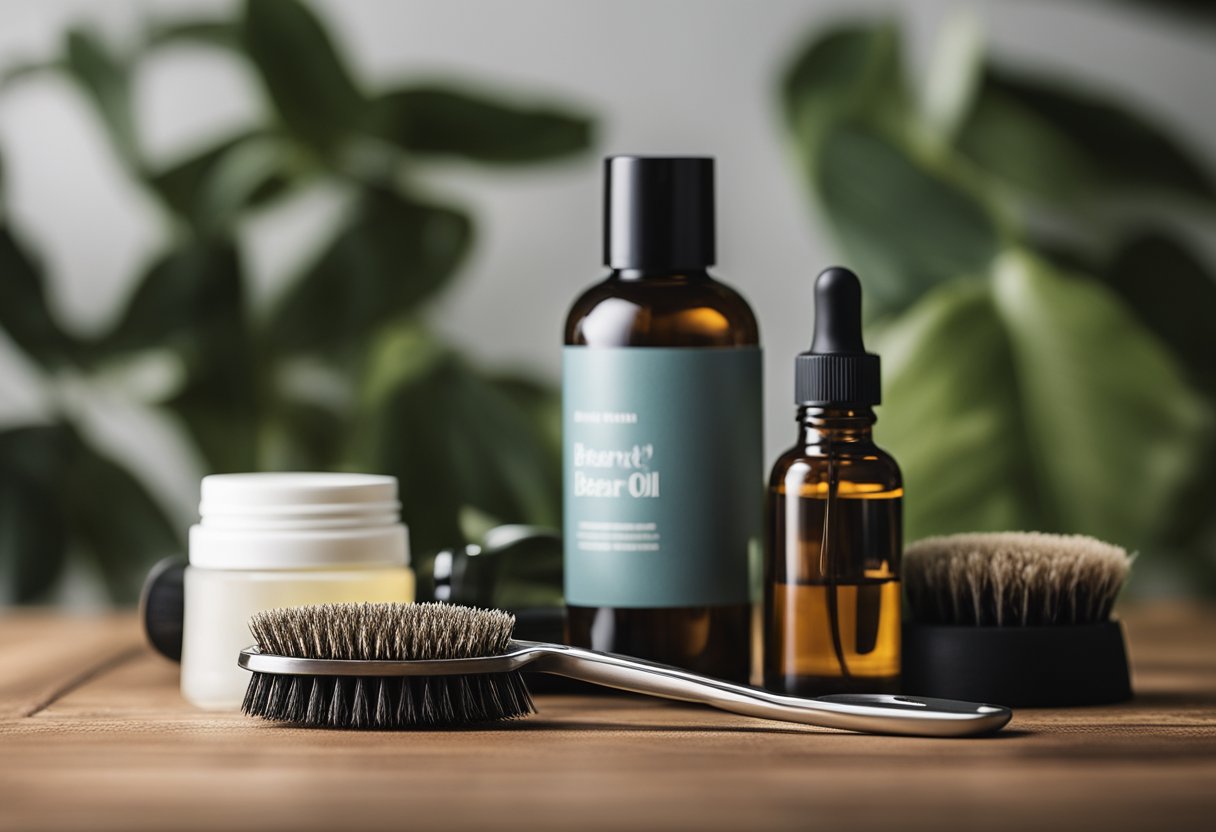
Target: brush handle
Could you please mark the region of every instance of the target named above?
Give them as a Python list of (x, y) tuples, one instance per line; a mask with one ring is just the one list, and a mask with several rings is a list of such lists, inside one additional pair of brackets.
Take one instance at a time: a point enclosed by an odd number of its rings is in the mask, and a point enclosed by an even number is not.
[(887, 694), (845, 694), (814, 698), (785, 696), (692, 673), (682, 669), (625, 656), (553, 644), (513, 642), (526, 650), (528, 670), (544, 672), (630, 692), (707, 705), (741, 715), (861, 732), (916, 736), (959, 737), (982, 735), (999, 730), (1013, 717), (1010, 708), (951, 700)]

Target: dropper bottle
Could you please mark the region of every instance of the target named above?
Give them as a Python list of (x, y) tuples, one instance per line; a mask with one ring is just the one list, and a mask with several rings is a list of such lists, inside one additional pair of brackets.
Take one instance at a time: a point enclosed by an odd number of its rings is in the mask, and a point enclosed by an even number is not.
[(765, 669), (765, 686), (774, 691), (807, 696), (849, 692), (898, 692), (900, 670), (900, 557), (902, 549), (902, 476), (894, 458), (873, 443), (872, 429), (876, 419), (872, 408), (880, 402), (880, 364), (878, 356), (866, 352), (862, 337), (861, 286), (856, 274), (836, 266), (821, 273), (815, 282), (815, 332), (810, 350), (796, 356), (795, 394), (799, 441), (776, 461), (769, 482), (767, 499)]

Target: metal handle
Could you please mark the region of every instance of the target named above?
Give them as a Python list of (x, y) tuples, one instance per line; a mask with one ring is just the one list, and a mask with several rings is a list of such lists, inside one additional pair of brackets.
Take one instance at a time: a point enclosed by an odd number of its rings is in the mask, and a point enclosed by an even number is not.
[(1009, 722), (1013, 712), (1005, 707), (951, 700), (884, 694), (844, 694), (811, 699), (788, 696), (695, 674), (678, 668), (624, 656), (552, 644), (514, 642), (526, 648), (528, 669), (557, 675), (637, 693), (702, 704), (748, 716), (855, 731), (916, 736), (947, 737), (975, 736), (997, 731)]

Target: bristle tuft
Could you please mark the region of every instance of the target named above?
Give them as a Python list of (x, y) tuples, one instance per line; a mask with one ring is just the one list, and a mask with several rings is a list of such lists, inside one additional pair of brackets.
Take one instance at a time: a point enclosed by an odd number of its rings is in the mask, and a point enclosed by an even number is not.
[(514, 616), (505, 612), (441, 603), (365, 603), (361, 604), (327, 604), (273, 609), (257, 613), (250, 620), (250, 629), (260, 650), (276, 655), (322, 659), (384, 660), (418, 660), (468, 658), (500, 654), (506, 650), (514, 627)]
[[(420, 727), (440, 727), (516, 718), (536, 712), (532, 699), (520, 672), (462, 676), (293, 676), (254, 672), (241, 709), (245, 714), (302, 726), (386, 730)], [(260, 652), (298, 658), (401, 661), (470, 658), (500, 654), (508, 650), (515, 618), (506, 612), (438, 603), (369, 603), (320, 605), (275, 609), (255, 614), (249, 624)]]
[(1090, 624), (1108, 620), (1133, 558), (1122, 548), (1082, 535), (1057, 535), (1034, 532), (966, 533), (925, 539), (909, 545), (904, 553), (903, 574), (912, 616), (916, 623), (973, 626), (1025, 626)]

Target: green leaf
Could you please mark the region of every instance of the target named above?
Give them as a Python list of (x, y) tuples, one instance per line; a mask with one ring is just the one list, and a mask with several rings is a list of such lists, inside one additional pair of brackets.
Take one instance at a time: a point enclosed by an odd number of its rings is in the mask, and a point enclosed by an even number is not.
[(1167, 232), (1154, 230), (1141, 233), (1125, 241), (1102, 276), (1105, 283), (1121, 295), (1134, 315), (1163, 342), (1168, 345), (1199, 387), (1216, 399), (1216, 327), (1212, 324), (1216, 311), (1216, 278), (1194, 254)]
[(0, 468), (0, 603), (27, 603), (43, 601), (59, 579), (63, 569), (66, 547), (61, 518), (52, 494)]
[(255, 355), (234, 345), (226, 350), (217, 350), (206, 363), (193, 369), (184, 387), (162, 404), (180, 420), (194, 440), (211, 473), (239, 473), (258, 469), (258, 460), (260, 400), (256, 386)]
[(289, 131), (323, 156), (331, 155), (342, 141), (361, 126), (367, 114), (365, 100), (323, 24), (307, 5), (296, 0), (247, 0), (242, 25), (244, 43), (280, 119)]
[(560, 457), (561, 450), (562, 426), (561, 398), (559, 393), (550, 385), (528, 376), (512, 375), (494, 375), (487, 378), (499, 392), (511, 399), (528, 414), (531, 420), (547, 439), (555, 457)]
[(345, 349), (364, 344), (376, 327), (414, 311), (417, 306), (437, 292), (454, 271), (471, 244), (472, 226), (467, 216), (450, 208), (423, 203), (388, 190), (369, 188), (364, 191), (335, 240), (283, 299), (270, 325), (270, 343), (283, 352)]
[(87, 96), (106, 128), (111, 142), (119, 156), (132, 171), (142, 168), (142, 157), (135, 123), (131, 92), (130, 68), (117, 57), (91, 32), (81, 29), (74, 29), (68, 32), (66, 50), (67, 66), (71, 76)]
[[(1216, 329), (1212, 325), (1212, 313), (1216, 308), (1216, 278), (1182, 242), (1164, 230), (1146, 230), (1128, 237), (1101, 274), (1105, 283), (1122, 297), (1128, 309), (1172, 351), (1173, 355), (1187, 373), (1189, 381), (1216, 403)], [(1169, 542), (1178, 548), (1178, 564), (1192, 580), (1201, 581), (1210, 595), (1216, 588), (1216, 558), (1212, 558), (1213, 525), (1211, 507), (1216, 504), (1216, 468), (1203, 465), (1168, 513)]]
[(486, 163), (528, 163), (566, 156), (586, 150), (592, 141), (592, 123), (586, 116), (553, 107), (535, 106), (517, 106), (499, 102), (471, 91), (430, 86), (416, 86), (386, 93), (373, 101), (373, 131), (410, 153), (458, 157)]
[(1150, 543), (1162, 532), (1162, 519), (1183, 484), (1211, 446), (1213, 422), (1210, 408), (1192, 392), (1169, 353), (1137, 323), (1116, 297), (1093, 281), (1056, 273), (1038, 261), (1024, 256), (1004, 259), (997, 270), (994, 290), (996, 302), (1013, 344), (1027, 423), (1046, 461), (1045, 494), (1056, 503), (1071, 529), (1109, 537), (1134, 549)]
[(290, 187), (291, 179), (283, 164), (285, 151), (263, 131), (253, 129), (230, 137), (199, 153), (148, 175), (148, 181), (154, 191), (174, 213), (191, 224), (203, 234), (228, 231), (243, 210), (260, 206), (283, 194)]
[(1051, 121), (1016, 99), (996, 90), (985, 90), (977, 99), (956, 137), (956, 147), (962, 155), (996, 180), (996, 184), (1016, 192), (1022, 191), (1057, 202), (1072, 202), (1092, 194), (1099, 186), (1100, 177), (1087, 148), (1078, 146), (1059, 131)]
[(886, 386), (878, 439), (899, 459), (905, 473), (907, 537), (987, 529), (1022, 529), (1091, 534), (1134, 549), (1154, 549), (1168, 532), (1169, 511), (1212, 447), (1213, 423), (1211, 408), (1190, 389), (1166, 349), (1140, 325), (1117, 297), (1095, 280), (1059, 272), (1024, 253), (1008, 253), (999, 258), (991, 282), (954, 282), (931, 292), (883, 334), (878, 347), (885, 359)]
[(245, 307), (243, 276), (239, 256), (232, 240), (217, 238), (196, 239), (159, 259), (139, 283), (117, 326), (102, 341), (98, 349), (108, 357), (145, 349), (170, 349), (182, 358), (187, 378), (183, 388), (164, 404), (179, 417), (194, 438), (213, 473), (249, 470), (256, 464), (258, 402), (256, 356)]
[(43, 600), (62, 574), (68, 549), (81, 543), (93, 558), (115, 602), (134, 601), (149, 566), (161, 557), (184, 552), (181, 539), (161, 508), (137, 479), (110, 459), (87, 446), (71, 427), (62, 424), (11, 429), (0, 433), (0, 575), (10, 598), (20, 602)]
[(66, 529), (58, 491), (66, 469), (70, 444), (64, 430), (57, 426), (34, 426), (0, 430), (0, 602), (26, 603), (44, 601), (61, 576), (66, 560), (67, 548)]
[(233, 21), (208, 19), (154, 22), (145, 32), (144, 43), (145, 50), (188, 43), (208, 45), (238, 51), (243, 47), (241, 28)]
[(787, 123), (795, 141), (795, 150), (810, 176), (814, 177), (819, 169), (817, 162), (821, 138), (832, 126), (841, 121), (862, 121), (894, 126), (909, 110), (908, 94), (902, 74), (898, 35), (893, 23), (879, 25), (847, 26), (832, 30), (812, 41), (786, 70), (782, 84), (782, 102)]
[[(1066, 175), (1069, 167), (1084, 159), (1095, 177), (1094, 185), (1103, 190), (1139, 189), (1169, 192), (1210, 200), (1216, 198), (1216, 184), (1210, 171), (1185, 144), (1162, 128), (1101, 95), (1063, 85), (1056, 79), (1042, 80), (1004, 70), (989, 69), (981, 93), (981, 99), (995, 102), (978, 112), (979, 128), (972, 127), (973, 134), (962, 146), (981, 163), (991, 165), (995, 173), (1009, 172), (1024, 180), (1035, 160), (1051, 164), (1051, 170)], [(1007, 139), (1002, 143), (993, 140), (1003, 124), (1033, 139), (1034, 159), (1017, 161), (1018, 148)], [(1067, 181), (1087, 182), (1087, 174), (1067, 177)], [(1059, 161), (1051, 161), (1051, 147), (1059, 148)], [(1035, 178), (1050, 181), (1047, 173)], [(1003, 114), (995, 110), (999, 106), (1007, 109)], [(1057, 137), (1048, 136), (1053, 129)]]
[(997, 227), (985, 206), (928, 161), (917, 161), (874, 130), (859, 125), (841, 124), (825, 133), (817, 160), (819, 199), (842, 248), (866, 284), (870, 312), (902, 309), (940, 282), (962, 276), (983, 276), (1003, 244)]
[(18, 242), (9, 228), (0, 224), (0, 326), (10, 339), (36, 361), (47, 368), (53, 368), (67, 361), (74, 353), (74, 340), (59, 327), (49, 306), (42, 274), (39, 267)]
[(1216, 9), (1209, 0), (1119, 0), (1126, 5), (1146, 7), (1157, 13), (1164, 11), (1179, 18), (1181, 23), (1190, 24), (1211, 24), (1216, 22)]
[(243, 281), (238, 253), (231, 239), (211, 238), (189, 241), (159, 257), (138, 282), (115, 327), (101, 342), (101, 349), (108, 353), (169, 347), (180, 353), (190, 364), (202, 360), (217, 342), (241, 337), (244, 314)]
[(350, 428), (350, 419), (347, 413), (317, 402), (279, 399), (274, 402), (273, 410), (268, 416), (269, 424), (260, 444), (260, 458), (262, 466), (271, 470), (324, 471), (336, 467), (344, 458), (346, 450), (351, 441), (347, 434)]
[(138, 479), (111, 460), (78, 440), (69, 478), (63, 483), (73, 530), (77, 534), (97, 563), (112, 599), (119, 604), (136, 601), (145, 575), (153, 564), (164, 557), (183, 554), (185, 550), (180, 536), (162, 508)]
[(878, 443), (895, 454), (905, 476), (905, 535), (907, 540), (965, 530), (1049, 528), (1026, 447), (1028, 443), (1021, 419), (1011, 348), (995, 309), (990, 286), (985, 282), (964, 280), (947, 283), (930, 292), (885, 330), (871, 347), (883, 356), (883, 402), (875, 432)]
[(506, 522), (556, 526), (560, 517), (560, 454), (526, 409), (451, 352), (433, 343), (428, 347), (416, 331), (403, 330), (384, 339), (374, 355), (363, 415), (355, 430), (361, 441), (354, 460), (361, 467), (393, 474), (399, 478), (405, 521), (416, 549), (423, 554), (463, 542), (459, 510), (465, 505)]

